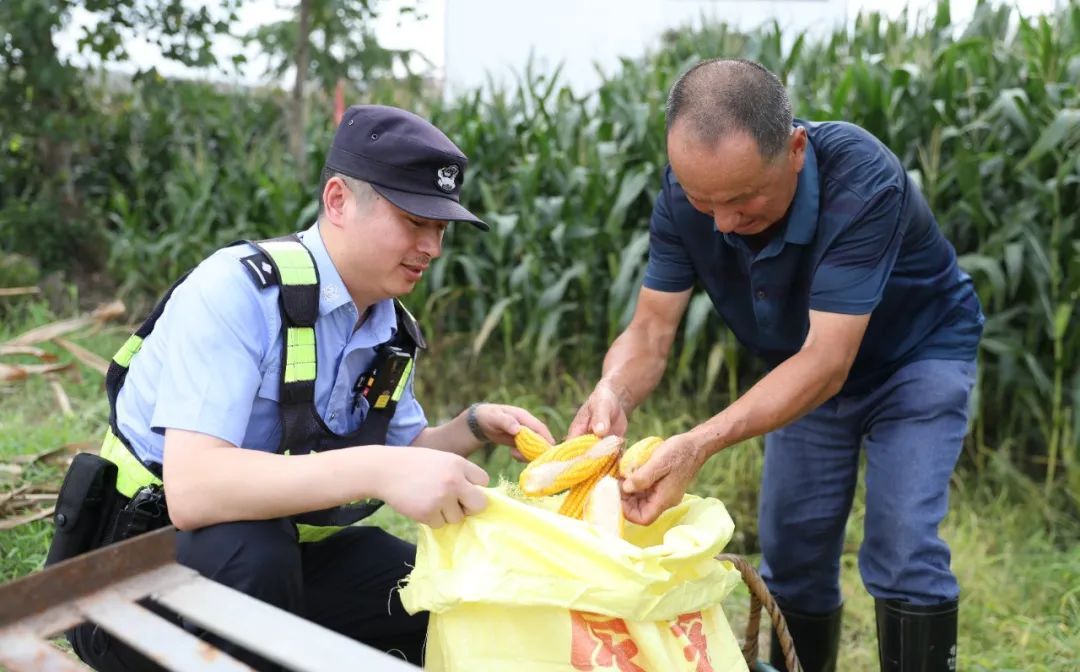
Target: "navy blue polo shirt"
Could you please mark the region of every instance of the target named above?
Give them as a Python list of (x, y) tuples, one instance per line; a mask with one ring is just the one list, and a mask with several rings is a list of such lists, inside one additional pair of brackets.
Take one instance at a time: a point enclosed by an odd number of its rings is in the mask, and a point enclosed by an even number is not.
[(809, 140), (792, 205), (767, 244), (757, 252), (739, 235), (719, 233), (711, 217), (692, 208), (669, 166), (651, 218), (649, 258), (643, 286), (655, 290), (678, 293), (700, 284), (738, 341), (773, 368), (800, 350), (809, 329), (809, 310), (857, 315), (871, 314), (866, 333), (842, 393), (862, 393), (878, 385), (905, 363), (926, 359), (974, 360), (984, 320), (970, 277), (959, 268), (954, 248), (943, 236), (929, 207), (895, 155), (867, 131), (844, 122), (810, 123), (796, 120), (807, 131)]

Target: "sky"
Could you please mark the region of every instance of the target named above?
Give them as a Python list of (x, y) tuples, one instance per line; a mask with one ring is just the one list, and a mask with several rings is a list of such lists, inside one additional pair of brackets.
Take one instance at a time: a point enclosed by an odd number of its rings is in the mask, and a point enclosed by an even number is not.
[[(445, 23), (448, 0), (381, 0), (379, 6), (382, 12), (377, 20), (375, 31), (380, 43), (387, 47), (417, 49), (435, 65), (435, 76), (442, 76), (446, 58)], [(161, 58), (155, 48), (141, 40), (133, 39), (126, 42), (132, 61), (116, 69), (132, 72), (138, 67), (153, 65), (163, 74), (171, 76), (203, 77), (249, 83), (265, 82), (265, 59), (259, 59), (256, 52), (247, 52), (250, 61), (243, 70), (233, 72), (221, 67), (214, 72), (193, 71)], [(263, 23), (292, 17), (295, 0), (246, 0), (239, 15), (238, 32), (245, 32)], [(882, 12), (890, 16), (896, 16), (904, 5), (898, 0), (846, 0), (847, 16), (851, 19), (861, 10)], [(69, 27), (57, 38), (58, 47), (63, 55), (73, 55), (80, 25), (86, 22), (86, 14), (80, 10), (75, 13)], [(1052, 11), (1056, 5), (1062, 5), (1068, 0), (1016, 0), (1014, 4), (1025, 14)], [(977, 0), (951, 0), (954, 21), (963, 21), (971, 15)], [(238, 45), (223, 41), (214, 47), (220, 62), (226, 63), (229, 56), (241, 50)], [(936, 0), (908, 0), (909, 11), (925, 10), (936, 5)], [(415, 7), (425, 18), (419, 19), (410, 14), (402, 16), (398, 10), (402, 7)], [(214, 6), (213, 0), (186, 0), (191, 6)], [(477, 34), (482, 34), (486, 27), (477, 25)], [(79, 57), (73, 56), (75, 62), (86, 62)], [(504, 2), (508, 0), (489, 0), (493, 2)]]

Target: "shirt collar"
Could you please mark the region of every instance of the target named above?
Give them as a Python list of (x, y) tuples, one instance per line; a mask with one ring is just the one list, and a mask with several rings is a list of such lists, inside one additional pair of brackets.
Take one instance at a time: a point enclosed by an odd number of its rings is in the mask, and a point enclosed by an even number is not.
[(820, 198), (819, 176), (815, 153), (809, 137), (807, 137), (803, 166), (799, 174), (796, 190), (789, 214), (784, 241), (799, 244), (807, 244), (813, 239), (817, 226)]
[[(323, 316), (347, 306), (352, 308), (351, 313), (354, 320), (359, 318), (358, 310), (351, 298), (339, 273), (329, 255), (321, 236), (318, 221), (299, 235), (301, 241), (312, 254), (318, 272), (320, 289), (319, 314)], [(396, 315), (392, 300), (386, 299), (373, 305), (358, 334), (366, 340), (372, 340), (376, 343), (387, 341), (391, 338), (396, 330)]]
[[(816, 231), (820, 200), (819, 177), (815, 153), (808, 136), (805, 152), (804, 162), (798, 176), (796, 190), (789, 211), (783, 220), (784, 232), (783, 241), (798, 244), (808, 244), (813, 238)], [(723, 233), (722, 235), (728, 244), (750, 250), (740, 235), (733, 233)], [(776, 252), (779, 248), (771, 242), (765, 249), (764, 256), (770, 256), (769, 251)], [(718, 232), (714, 226), (714, 231)]]

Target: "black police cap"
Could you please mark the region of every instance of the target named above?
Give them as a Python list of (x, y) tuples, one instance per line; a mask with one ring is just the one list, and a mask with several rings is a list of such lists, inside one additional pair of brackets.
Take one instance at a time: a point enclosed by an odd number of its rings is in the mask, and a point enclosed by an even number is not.
[(460, 191), (468, 161), (461, 150), (431, 123), (410, 112), (393, 107), (377, 105), (355, 105), (347, 109), (337, 130), (325, 166), (335, 171), (367, 182), (380, 194), (396, 206), (415, 216), (443, 221), (467, 221), (486, 231), (489, 226), (459, 203)]

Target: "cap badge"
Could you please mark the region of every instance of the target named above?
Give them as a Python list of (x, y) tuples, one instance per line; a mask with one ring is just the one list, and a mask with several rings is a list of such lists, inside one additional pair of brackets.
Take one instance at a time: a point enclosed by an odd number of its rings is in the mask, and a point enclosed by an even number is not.
[(452, 193), (456, 186), (456, 178), (459, 172), (459, 167), (454, 164), (441, 168), (437, 171), (436, 186), (442, 191), (448, 193)]

